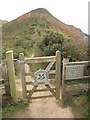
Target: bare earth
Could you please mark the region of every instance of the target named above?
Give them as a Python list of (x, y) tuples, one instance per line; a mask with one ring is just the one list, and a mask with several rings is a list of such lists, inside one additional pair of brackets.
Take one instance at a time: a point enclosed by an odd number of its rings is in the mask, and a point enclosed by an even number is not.
[[(5, 117), (9, 118), (7, 117), (12, 118), (74, 118), (74, 116), (70, 108), (69, 107), (65, 108), (62, 108), (60, 104), (59, 106), (57, 99), (56, 101), (55, 97), (51, 97), (53, 98), (45, 98), (33, 100), (30, 100), (28, 107), (24, 110), (20, 110), (19, 112), (16, 112), (11, 115), (11, 113), (9, 116), (9, 114)], [(22, 90), (21, 81), (19, 78), (17, 81), (17, 86), (18, 96), (20, 96), (21, 98), (22, 94)], [(37, 92), (39, 93), (35, 93), (34, 96), (41, 95), (46, 95), (48, 94), (49, 96), (50, 92)], [(29, 76), (25, 79), (28, 81), (32, 79), (32, 80), (34, 79), (30, 76)], [(40, 85), (42, 86), (39, 86), (40, 89), (40, 87), (42, 88), (46, 87), (44, 85)], [(27, 88), (28, 90), (30, 86), (28, 86)], [(28, 71), (27, 68), (26, 66), (26, 71)]]

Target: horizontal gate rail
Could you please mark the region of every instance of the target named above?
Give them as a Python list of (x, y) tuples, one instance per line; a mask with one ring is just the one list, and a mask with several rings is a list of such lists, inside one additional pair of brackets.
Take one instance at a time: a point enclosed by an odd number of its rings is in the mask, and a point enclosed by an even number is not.
[(43, 63), (47, 62), (56, 61), (56, 56), (50, 56), (48, 57), (37, 57), (31, 58), (27, 58), (23, 59), (25, 60), (25, 63)]
[[(44, 92), (45, 90), (45, 92), (50, 90), (46, 88), (44, 89), (36, 89), (35, 92)], [(27, 93), (30, 93), (31, 91), (32, 90), (27, 90)], [(56, 90), (56, 88), (51, 88), (51, 90)]]

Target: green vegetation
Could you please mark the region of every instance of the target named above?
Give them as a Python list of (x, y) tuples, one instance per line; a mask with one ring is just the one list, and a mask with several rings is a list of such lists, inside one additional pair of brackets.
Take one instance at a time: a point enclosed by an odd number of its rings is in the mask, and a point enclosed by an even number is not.
[(62, 34), (58, 31), (46, 30), (46, 33), (43, 35), (42, 36), (40, 39), (39, 41), (38, 39), (37, 45), (41, 50), (44, 56), (55, 55), (56, 51), (58, 50), (62, 51), (62, 47), (63, 41), (64, 39), (63, 34)]
[[(63, 53), (62, 54), (64, 53), (64, 57), (66, 58), (70, 58), (73, 61), (87, 60), (87, 52), (86, 48), (82, 45), (80, 44), (76, 44), (76, 42), (72, 39), (74, 38), (70, 37), (64, 38), (63, 34), (58, 31), (51, 30), (49, 29), (45, 29), (45, 33), (43, 34), (42, 34), (40, 29), (34, 26), (30, 27), (30, 30), (25, 30), (26, 36), (25, 34), (20, 38), (19, 36), (15, 36), (13, 37), (14, 41), (15, 42), (11, 41), (12, 45), (6, 46), (8, 47), (3, 46), (2, 53), (2, 58), (5, 59), (5, 55), (7, 50), (11, 50), (11, 48), (14, 52), (14, 58), (18, 58), (20, 52), (23, 52), (25, 56), (30, 56), (35, 53), (34, 49), (35, 49), (34, 47), (35, 45), (38, 46), (38, 47), (41, 51), (43, 56), (55, 55), (56, 51), (59, 50)], [(35, 38), (34, 36), (35, 39), (32, 38), (32, 34), (34, 34)], [(36, 37), (36, 32), (37, 34), (38, 37)], [(34, 31), (34, 33), (31, 33), (32, 32)], [(35, 25), (34, 22), (33, 25)], [(30, 31), (30, 35), (29, 34)], [(32, 28), (34, 29), (31, 29)]]
[(71, 107), (72, 110), (75, 117), (76, 118), (90, 118), (90, 115), (88, 109), (88, 95), (85, 91), (85, 93), (83, 93), (80, 95), (81, 94), (73, 96), (69, 93), (65, 94), (63, 98), (63, 102), (62, 100), (63, 104), (62, 102), (63, 107), (67, 107), (67, 106)]
[[(32, 51), (33, 48), (34, 50), (34, 45), (36, 45), (37, 40), (39, 41), (38, 44), (41, 49), (41, 50), (43, 53), (43, 55), (54, 55), (56, 50), (59, 50), (64, 53), (65, 57), (69, 57), (72, 58), (73, 61), (80, 60), (87, 60), (87, 47), (85, 47), (82, 39), (83, 39), (82, 35), (76, 33), (80, 32), (78, 29), (64, 25), (51, 15), (47, 10), (43, 9), (38, 9), (30, 12), (30, 17), (27, 17), (23, 16), (19, 19), (13, 20), (13, 21), (2, 26), (2, 40), (3, 38), (2, 44), (3, 60), (5, 57), (5, 53), (6, 49), (10, 49), (13, 48), (14, 53), (14, 57), (17, 58), (19, 53), (20, 52), (24, 52), (25, 56), (27, 56), (31, 55)], [(80, 44), (75, 44), (80, 40)], [(71, 36), (66, 38), (65, 37), (65, 36)], [(46, 39), (44, 45), (44, 39)], [(62, 31), (63, 33), (63, 34), (59, 32)], [(58, 30), (59, 31), (54, 31), (54, 30)], [(28, 16), (28, 12), (27, 14), (26, 16)], [(63, 30), (61, 29), (63, 26)], [(70, 32), (65, 32), (68, 31)], [(48, 46), (47, 44), (48, 41)], [(46, 30), (47, 29), (49, 30)], [(40, 46), (41, 45), (43, 46)]]
[(2, 108), (2, 115), (4, 118), (7, 113), (13, 114), (14, 112), (18, 112), (20, 110), (24, 111), (27, 106), (28, 105), (26, 105), (22, 102), (18, 102), (17, 104), (13, 103), (8, 102), (10, 103), (6, 104), (6, 106)]
[(42, 35), (36, 44), (37, 44), (37, 45), (40, 49), (42, 52), (43, 56), (55, 55), (56, 51), (59, 50), (63, 53), (62, 54), (64, 53), (64, 57), (67, 58), (69, 58), (73, 61), (86, 60), (87, 58), (87, 56), (85, 52), (86, 50), (84, 51), (85, 48), (81, 45), (76, 44), (76, 42), (70, 37), (64, 38), (63, 34), (58, 31), (48, 30), (50, 29), (46, 30), (45, 34)]
[(13, 52), (14, 58), (18, 58), (19, 57), (19, 53), (24, 53), (26, 56), (27, 54), (25, 50), (26, 49), (20, 48), (15, 48), (17, 49), (13, 48), (3, 48), (2, 51), (2, 59), (5, 59), (6, 57), (6, 52), (9, 50), (13, 50)]
[(64, 53), (64, 57), (67, 58), (71, 59), (73, 62), (76, 61), (81, 61), (88, 60), (87, 52), (87, 48), (82, 45), (83, 44), (78, 44), (70, 37), (71, 38), (67, 38), (64, 40), (63, 49)]
[(0, 119), (2, 119), (2, 108), (0, 106)]
[[(44, 28), (46, 28), (46, 26), (44, 26), (44, 23), (41, 19), (41, 21), (37, 19), (33, 19), (31, 16), (31, 18), (26, 20), (27, 21), (24, 21), (19, 24), (17, 24), (19, 23), (14, 21), (14, 23), (13, 21), (11, 25), (8, 24), (8, 25), (3, 26), (3, 32), (2, 30), (3, 35), (2, 38), (3, 36), (2, 51), (2, 58), (5, 59), (5, 54), (7, 50), (11, 50), (11, 48), (14, 52), (14, 58), (18, 58), (19, 53), (22, 52), (23, 52), (25, 56), (29, 56), (30, 57), (34, 52), (34, 45), (36, 41), (36, 39), (40, 39), (38, 38), (40, 37), (42, 33)], [(43, 24), (43, 30), (41, 27)]]
[[(87, 50), (86, 46), (84, 46), (82, 41), (78, 42), (81, 38), (82, 40), (82, 35), (77, 32), (81, 32), (80, 31), (73, 29), (75, 28), (72, 29), (66, 26), (63, 26), (61, 22), (59, 25), (59, 21), (58, 21), (52, 16), (45, 11), (43, 15), (42, 12), (32, 11), (34, 12), (30, 13), (30, 18), (26, 18), (25, 20), (19, 21), (17, 19), (11, 22), (4, 25), (3, 26), (2, 33), (3, 33), (2, 37), (3, 41), (2, 50), (2, 58), (5, 59), (6, 57), (6, 51), (13, 49), (14, 58), (18, 58), (19, 57), (19, 53), (24, 53), (25, 56), (30, 56), (35, 53), (39, 56), (40, 54), (40, 50), (43, 56), (55, 55), (56, 51), (59, 50), (60, 50), (63, 56), (64, 53), (64, 58), (70, 58), (71, 61), (77, 61), (88, 60), (87, 55)], [(65, 100), (63, 101), (65, 106), (71, 106), (75, 113), (75, 115), (81, 117), (79, 116), (87, 117), (88, 115), (87, 101), (88, 99), (87, 94), (84, 94), (79, 96), (75, 96), (71, 97), (71, 95), (67, 94), (69, 96), (65, 96)], [(25, 107), (22, 102), (21, 104), (17, 104), (13, 105), (9, 104), (4, 108), (3, 109), (3, 115), (7, 113), (7, 112), (11, 112), (11, 113), (20, 109), (24, 109)], [(16, 76), (19, 72), (19, 68), (18, 65), (15, 64), (15, 66)], [(37, 71), (39, 67), (43, 67), (45, 66), (36, 64), (38, 65), (33, 64), (36, 68)], [(39, 50), (35, 49), (35, 46), (39, 48)], [(63, 31), (64, 35), (61, 32), (60, 34), (60, 30)], [(71, 37), (64, 37), (66, 36), (73, 36)], [(69, 33), (65, 31), (69, 31), (71, 33)], [(62, 28), (64, 29), (66, 30), (62, 30)], [(71, 84), (75, 84), (74, 82)], [(75, 39), (75, 40), (73, 39), (74, 37)]]

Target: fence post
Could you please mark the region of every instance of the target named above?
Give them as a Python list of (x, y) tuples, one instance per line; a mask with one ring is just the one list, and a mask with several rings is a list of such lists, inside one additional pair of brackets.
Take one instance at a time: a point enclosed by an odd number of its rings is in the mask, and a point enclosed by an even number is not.
[(6, 62), (2, 62), (2, 79), (4, 79), (5, 89), (6, 97), (10, 97), (11, 95), (10, 90), (10, 86), (8, 77), (7, 72)]
[(62, 83), (61, 96), (61, 100), (62, 98), (64, 89), (64, 85), (65, 73), (65, 63), (68, 63), (69, 61), (69, 59), (68, 58), (64, 58), (63, 60), (62, 73)]
[(56, 73), (55, 77), (56, 83), (56, 99), (60, 99), (60, 89), (61, 75), (61, 53), (62, 52), (58, 51), (56, 53)]
[(24, 54), (22, 53), (19, 54), (20, 66), (21, 77), (22, 83), (22, 87), (23, 97), (24, 103), (26, 101), (27, 103), (27, 96), (26, 83), (25, 72), (24, 59)]
[(12, 49), (11, 51), (7, 51), (6, 54), (7, 65), (8, 73), (9, 81), (10, 85), (11, 97), (13, 101), (13, 102), (17, 102), (18, 100), (16, 89), (16, 84), (15, 77), (15, 73), (13, 59), (13, 54)]

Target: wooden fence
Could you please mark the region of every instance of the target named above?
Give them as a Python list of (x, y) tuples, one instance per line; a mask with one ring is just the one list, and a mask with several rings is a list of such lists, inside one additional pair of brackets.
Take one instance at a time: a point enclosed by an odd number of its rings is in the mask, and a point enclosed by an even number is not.
[[(69, 62), (69, 59), (65, 59), (63, 60), (62, 73), (62, 81), (61, 78), (61, 54), (58, 50), (56, 53), (56, 56), (39, 57), (29, 58), (24, 58), (24, 54), (22, 53), (20, 53), (19, 57), (20, 69), (21, 73), (22, 87), (23, 99), (27, 101), (28, 98), (32, 98), (33, 100), (32, 94), (35, 92), (45, 91), (49, 90), (52, 94), (52, 96), (56, 97), (56, 99), (57, 99), (61, 98), (62, 100), (63, 93), (65, 90), (69, 91), (73, 91), (77, 90), (78, 91), (83, 90), (87, 91), (89, 88), (89, 81), (90, 75), (89, 77), (88, 72), (90, 68), (90, 61), (71, 62)], [(53, 88), (52, 89), (49, 85), (45, 86), (48, 88), (46, 89), (40, 90), (42, 89), (35, 89), (38, 88), (34, 86), (32, 90), (27, 90), (27, 85), (28, 85), (32, 84), (32, 80), (31, 82), (27, 82), (26, 80), (25, 67), (25, 62), (26, 64), (41, 63), (47, 63), (49, 62), (45, 70), (49, 72), (49, 74), (54, 74), (55, 76), (56, 86)], [(2, 61), (0, 65), (0, 92), (1, 90), (3, 95), (4, 93), (7, 97), (11, 96), (12, 100), (15, 102), (19, 101), (18, 100), (16, 89), (16, 84), (15, 73), (14, 64), (13, 53), (12, 51), (8, 51), (7, 53), (6, 51), (6, 60)], [(74, 82), (73, 86), (72, 84), (68, 85), (66, 84), (70, 82)], [(54, 69), (51, 69), (53, 65), (55, 65)], [(75, 84), (75, 83), (79, 83), (79, 84)], [(85, 84), (80, 84), (82, 83), (84, 83)], [(45, 96), (41, 97), (44, 98)], [(50, 97), (49, 95), (48, 97)]]
[[(74, 62), (69, 62), (69, 59), (63, 59), (63, 63), (62, 74), (62, 95), (63, 97), (63, 93), (66, 89), (66, 91), (72, 91), (72, 93), (73, 95), (75, 91), (77, 92), (84, 91), (88, 91), (90, 89), (89, 86), (89, 77), (90, 79), (89, 73), (90, 65), (90, 61), (86, 61)], [(68, 83), (69, 85), (66, 84)]]

